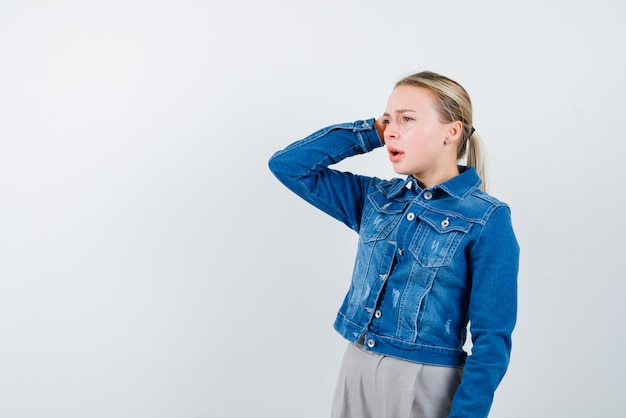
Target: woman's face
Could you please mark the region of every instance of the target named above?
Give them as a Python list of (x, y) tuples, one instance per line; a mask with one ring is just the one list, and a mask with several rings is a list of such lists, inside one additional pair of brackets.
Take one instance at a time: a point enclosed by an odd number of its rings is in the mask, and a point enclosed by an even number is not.
[(385, 125), (384, 140), (394, 171), (399, 174), (412, 175), (425, 187), (432, 187), (458, 174), (458, 169), (456, 163), (456, 146), (461, 126), (461, 122), (441, 123), (436, 107), (436, 98), (430, 90), (421, 87), (402, 85), (395, 88), (389, 97), (385, 112), (382, 118)]

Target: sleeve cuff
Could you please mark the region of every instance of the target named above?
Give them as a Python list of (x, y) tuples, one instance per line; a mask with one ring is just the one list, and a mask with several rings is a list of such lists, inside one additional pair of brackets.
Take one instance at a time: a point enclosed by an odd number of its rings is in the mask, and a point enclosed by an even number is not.
[(374, 117), (366, 120), (359, 120), (355, 121), (353, 127), (353, 131), (357, 134), (360, 139), (362, 146), (364, 152), (368, 152), (383, 145), (381, 138), (379, 136), (374, 124), (375, 120)]

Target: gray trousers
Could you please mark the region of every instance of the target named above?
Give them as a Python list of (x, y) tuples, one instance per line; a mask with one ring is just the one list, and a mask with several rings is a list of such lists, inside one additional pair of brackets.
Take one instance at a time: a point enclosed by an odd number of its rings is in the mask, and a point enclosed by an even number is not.
[(444, 418), (449, 415), (452, 399), (462, 377), (463, 369), (459, 368), (433, 366), (410, 362), (365, 351), (360, 344), (349, 344), (344, 355), (332, 405), (331, 418)]

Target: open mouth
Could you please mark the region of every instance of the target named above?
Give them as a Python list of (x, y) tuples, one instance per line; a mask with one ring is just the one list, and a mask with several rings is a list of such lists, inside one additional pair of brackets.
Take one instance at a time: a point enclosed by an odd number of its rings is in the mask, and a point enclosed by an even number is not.
[(403, 154), (403, 152), (399, 150), (391, 148), (388, 148), (389, 157), (393, 159), (396, 158), (402, 154)]

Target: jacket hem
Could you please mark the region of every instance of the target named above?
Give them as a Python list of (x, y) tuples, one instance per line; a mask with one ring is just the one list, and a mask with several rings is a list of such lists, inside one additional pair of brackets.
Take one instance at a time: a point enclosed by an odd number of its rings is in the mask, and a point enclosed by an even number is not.
[(452, 367), (463, 367), (467, 356), (466, 352), (460, 349), (428, 345), (411, 342), (406, 341), (387, 336), (379, 335), (349, 320), (339, 311), (334, 326), (335, 330), (346, 339), (354, 344), (360, 340), (364, 341), (363, 348), (364, 350), (417, 363), (437, 366)]

